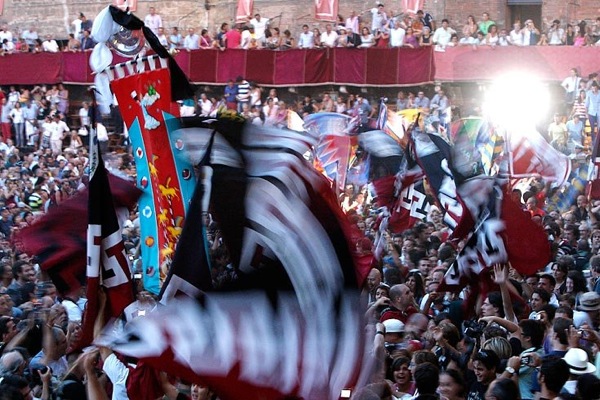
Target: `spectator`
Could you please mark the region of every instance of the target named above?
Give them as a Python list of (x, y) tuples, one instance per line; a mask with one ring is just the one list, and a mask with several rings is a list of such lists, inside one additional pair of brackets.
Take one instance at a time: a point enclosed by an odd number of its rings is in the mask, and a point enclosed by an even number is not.
[(199, 37), (195, 32), (194, 28), (189, 28), (188, 30), (188, 34), (185, 38), (183, 42), (183, 48), (189, 51), (199, 49)]
[(160, 15), (156, 13), (155, 7), (150, 7), (149, 10), (149, 14), (146, 15), (144, 19), (144, 23), (147, 27), (151, 29), (154, 34), (158, 36), (159, 32), (159, 28), (163, 27), (162, 19)]

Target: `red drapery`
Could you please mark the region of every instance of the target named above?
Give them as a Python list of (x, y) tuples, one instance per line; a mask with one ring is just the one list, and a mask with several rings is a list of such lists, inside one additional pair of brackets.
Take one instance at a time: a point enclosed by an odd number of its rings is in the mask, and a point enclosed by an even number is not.
[[(355, 49), (336, 48), (332, 49), (312, 50), (295, 49), (284, 51), (229, 49), (225, 51), (213, 50), (182, 51), (174, 58), (192, 82), (198, 84), (226, 84), (228, 80), (240, 76), (263, 85), (280, 86), (301, 86), (330, 84), (372, 86), (407, 86), (433, 82), (435, 75), (433, 52), (430, 48), (418, 49)], [(61, 53), (57, 62), (63, 65), (62, 74), (52, 81), (42, 81), (48, 83), (63, 81), (69, 83), (92, 83), (93, 78), (88, 62), (89, 53)], [(0, 84), (14, 83), (7, 80), (0, 76)], [(115, 55), (114, 63), (127, 61)], [(24, 56), (37, 57), (37, 53)]]
[[(597, 71), (597, 61), (600, 57), (600, 47), (547, 46), (492, 48), (484, 46), (474, 49), (470, 45), (456, 48), (449, 48), (444, 52), (434, 52), (431, 48), (415, 49), (402, 48), (398, 49), (352, 49), (340, 48), (317, 50), (294, 49), (286, 51), (256, 50), (212, 50), (182, 51), (175, 56), (176, 60), (193, 83), (202, 84), (224, 84), (240, 75), (249, 80), (272, 86), (302, 86), (328, 84), (372, 86), (412, 86), (436, 81), (455, 82), (490, 81), (502, 74), (516, 70), (527, 72), (545, 81), (561, 82), (573, 67), (577, 67), (582, 76)], [(88, 62), (89, 52), (64, 53), (12, 54), (0, 58), (0, 85), (53, 83), (86, 84), (94, 82)], [(126, 60), (115, 55), (114, 63)]]

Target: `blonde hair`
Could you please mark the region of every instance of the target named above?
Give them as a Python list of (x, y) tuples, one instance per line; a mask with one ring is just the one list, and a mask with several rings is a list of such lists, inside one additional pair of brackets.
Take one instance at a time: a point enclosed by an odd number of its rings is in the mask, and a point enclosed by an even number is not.
[(512, 348), (508, 340), (502, 337), (492, 337), (484, 342), (481, 348), (485, 350), (492, 350), (497, 354), (500, 359), (509, 359), (512, 355)]

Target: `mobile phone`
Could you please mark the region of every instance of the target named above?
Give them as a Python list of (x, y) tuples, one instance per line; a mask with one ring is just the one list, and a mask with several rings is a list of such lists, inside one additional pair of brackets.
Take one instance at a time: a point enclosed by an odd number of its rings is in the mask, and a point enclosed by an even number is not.
[(352, 393), (351, 389), (342, 389), (340, 394), (340, 398), (345, 399), (349, 399), (351, 397), (351, 393)]
[(134, 274), (134, 279), (142, 279), (142, 275), (141, 273), (138, 273)]

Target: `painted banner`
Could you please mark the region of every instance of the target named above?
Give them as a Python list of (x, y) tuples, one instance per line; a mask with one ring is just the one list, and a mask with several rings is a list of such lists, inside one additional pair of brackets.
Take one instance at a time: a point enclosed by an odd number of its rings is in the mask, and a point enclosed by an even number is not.
[[(141, 251), (143, 263), (143, 281), (145, 289), (158, 295), (161, 285), (168, 273), (177, 241), (181, 233), (187, 208), (192, 197), (196, 181), (192, 164), (183, 154), (183, 140), (174, 133), (180, 126), (178, 118), (179, 111), (176, 103), (172, 101), (169, 72), (166, 67), (130, 75), (111, 82), (111, 87), (117, 98), (122, 115), (130, 135), (137, 172), (137, 185), (143, 192), (139, 202), (141, 234)], [(116, 76), (123, 76), (124, 72), (116, 68)]]
[(416, 14), (418, 10), (424, 9), (423, 8), (424, 4), (424, 0), (402, 0), (401, 3), (401, 8), (404, 13)]
[(249, 21), (252, 17), (253, 4), (253, 0), (238, 0), (236, 15), (236, 22), (241, 23)]
[(315, 0), (315, 19), (323, 21), (329, 21), (334, 22), (337, 20), (338, 10), (339, 5), (338, 0)]

